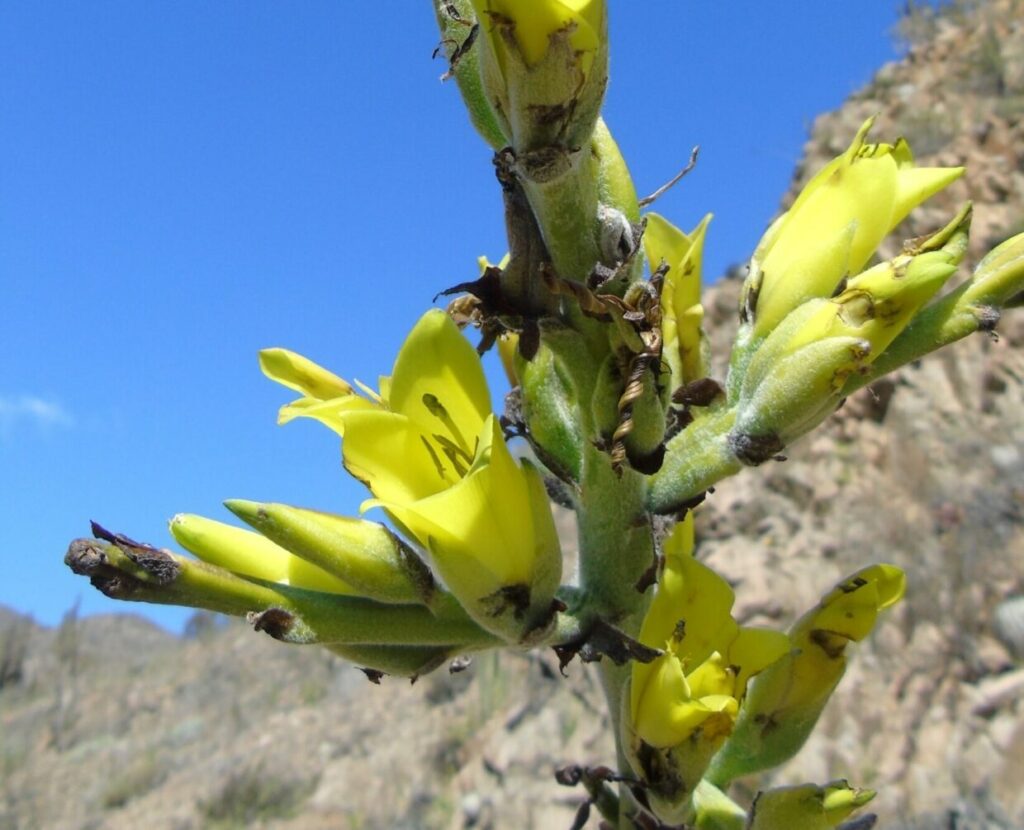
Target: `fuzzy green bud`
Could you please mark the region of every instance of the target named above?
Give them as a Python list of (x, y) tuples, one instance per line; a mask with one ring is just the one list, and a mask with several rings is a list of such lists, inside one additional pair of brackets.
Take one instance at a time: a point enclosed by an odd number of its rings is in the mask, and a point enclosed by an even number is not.
[(573, 377), (564, 360), (560, 345), (570, 345), (561, 342), (557, 334), (543, 340), (531, 361), (516, 357), (513, 372), (519, 381), (525, 418), (529, 425), (530, 442), (539, 459), (551, 470), (568, 479), (578, 480), (582, 462), (582, 438), (580, 432), (579, 404)]
[(998, 308), (1019, 297), (1024, 291), (1024, 233), (1008, 238), (984, 257), (978, 265), (962, 299), (966, 303), (978, 306), (984, 305)]

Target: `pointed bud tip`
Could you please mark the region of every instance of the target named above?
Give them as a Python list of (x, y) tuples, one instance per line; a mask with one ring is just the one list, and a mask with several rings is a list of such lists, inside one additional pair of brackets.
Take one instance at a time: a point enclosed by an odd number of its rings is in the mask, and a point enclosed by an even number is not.
[(258, 502), (242, 499), (227, 499), (222, 503), (228, 510), (241, 519), (248, 521), (249, 518), (256, 518), (264, 506)]

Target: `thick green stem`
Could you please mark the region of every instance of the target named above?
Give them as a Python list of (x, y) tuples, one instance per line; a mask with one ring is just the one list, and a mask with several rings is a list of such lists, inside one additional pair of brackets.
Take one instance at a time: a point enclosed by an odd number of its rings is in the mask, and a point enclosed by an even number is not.
[(600, 259), (598, 221), (597, 223), (598, 192), (593, 159), (587, 149), (565, 153), (566, 166), (564, 172), (554, 178), (534, 177), (529, 170), (521, 171), (522, 184), (539, 225), (549, 254), (558, 274), (564, 278), (580, 281), (586, 278)]
[[(617, 230), (617, 226), (604, 227), (598, 207), (619, 211), (627, 222), (636, 223), (640, 217), (635, 188), (623, 157), (606, 124), (598, 118), (588, 147), (573, 151), (553, 147), (550, 152), (560, 156), (561, 164), (544, 166), (538, 176), (530, 164), (522, 165), (520, 170), (523, 186), (539, 225), (554, 266), (561, 277), (579, 281), (586, 279), (598, 262), (614, 267), (616, 248), (613, 241), (606, 238)], [(628, 281), (638, 279), (642, 273), (643, 257), (634, 257)]]
[(729, 442), (729, 435), (736, 418), (736, 409), (729, 407), (723, 407), (696, 420), (668, 442), (663, 467), (652, 477), (647, 506), (655, 513), (673, 513), (690, 505), (717, 482), (738, 472), (743, 466)]
[(644, 479), (627, 468), (619, 474), (613, 468), (609, 454), (592, 446), (584, 450), (578, 525), (580, 552), (580, 582), (590, 606), (604, 619), (632, 635), (638, 630), (639, 622), (635, 618), (644, 604), (644, 595), (636, 588), (642, 576), (654, 561), (655, 553), (651, 527), (644, 502)]
[[(631, 470), (625, 470), (620, 478), (612, 468), (608, 454), (589, 446), (584, 455), (578, 523), (580, 550), (580, 580), (588, 608), (594, 615), (613, 623), (630, 636), (637, 636), (650, 592), (642, 593), (637, 587), (644, 573), (654, 563), (655, 549), (652, 531), (644, 503), (644, 480)], [(600, 675), (617, 749), (617, 764), (621, 773), (630, 774), (630, 767), (622, 746), (620, 725), (623, 702), (622, 697), (632, 664), (618, 665), (606, 658), (600, 663)], [(629, 816), (635, 811), (635, 805), (627, 787), (619, 788), (620, 827), (633, 827)]]

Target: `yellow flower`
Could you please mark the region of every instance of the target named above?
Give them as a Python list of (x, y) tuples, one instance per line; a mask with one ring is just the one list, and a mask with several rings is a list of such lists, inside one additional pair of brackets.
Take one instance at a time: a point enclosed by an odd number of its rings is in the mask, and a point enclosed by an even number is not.
[(755, 252), (744, 292), (744, 306), (754, 309), (754, 338), (761, 338), (773, 329), (788, 313), (810, 298), (831, 296), (843, 278), (861, 271), (881, 241), (913, 208), (961, 176), (964, 168), (915, 168), (910, 148), (902, 138), (894, 144), (866, 144), (866, 137), (875, 119), (866, 120), (847, 151), (824, 167), (802, 191), (790, 209), (769, 228)]
[[(404, 533), (428, 550), (437, 573), (477, 622), (494, 633), (515, 640), (548, 620), (551, 602), (561, 576), (560, 548), (541, 475), (527, 461), (517, 462), (506, 447), (498, 420), (490, 411), (490, 397), (478, 356), (445, 313), (435, 309), (422, 317), (401, 348), (385, 393), (367, 399), (334, 383), (339, 397), (300, 407), (294, 413), (321, 420), (344, 437), (343, 456), (346, 469), (367, 485), (374, 497), (361, 508), (383, 507)], [(271, 377), (281, 381), (283, 373), (276, 371)], [(311, 398), (311, 386), (300, 387)], [(295, 372), (286, 378), (295, 383)]]
[(658, 590), (641, 628), (640, 642), (665, 652), (650, 664), (634, 663), (631, 686), (631, 715), (638, 736), (653, 747), (668, 748), (682, 743), (700, 726), (715, 737), (729, 734), (749, 678), (786, 652), (789, 644), (780, 632), (740, 627), (730, 614), (735, 596), (727, 582), (692, 556), (693, 538), (692, 516), (687, 516), (675, 529), (664, 546), (664, 569), (659, 579)]
[(789, 631), (791, 650), (756, 679), (743, 705), (735, 733), (715, 760), (709, 778), (722, 787), (738, 776), (779, 765), (793, 755), (802, 746), (846, 669), (845, 649), (848, 643), (861, 641), (872, 631), (881, 612), (901, 599), (905, 591), (905, 574), (894, 565), (876, 564), (861, 570), (844, 580), (823, 597), (819, 604), (796, 622)]
[(945, 227), (919, 244), (920, 248), (869, 269), (846, 281), (844, 289), (831, 299), (811, 298), (792, 311), (759, 343), (743, 373), (736, 426), (730, 440), (735, 452), (745, 463), (760, 464), (822, 421), (838, 407), (846, 381), (878, 359), (955, 271), (965, 251), (971, 210), (969, 204)]
[(682, 819), (687, 805), (710, 760), (732, 731), (749, 679), (785, 654), (790, 644), (782, 632), (740, 627), (730, 614), (735, 596), (727, 582), (693, 557), (693, 516), (686, 516), (663, 546), (664, 564), (657, 591), (642, 625), (640, 642), (665, 651), (651, 663), (633, 663), (629, 685), (628, 720), (625, 741), (633, 768), (648, 786), (651, 807), (662, 820), (673, 825)]
[(669, 267), (661, 294), (663, 354), (672, 371), (674, 387), (702, 378), (707, 375), (707, 345), (701, 328), (704, 311), (700, 302), (703, 246), (707, 227), (713, 215), (708, 214), (690, 234), (686, 234), (656, 213), (648, 213), (643, 240), (652, 274), (663, 261)]

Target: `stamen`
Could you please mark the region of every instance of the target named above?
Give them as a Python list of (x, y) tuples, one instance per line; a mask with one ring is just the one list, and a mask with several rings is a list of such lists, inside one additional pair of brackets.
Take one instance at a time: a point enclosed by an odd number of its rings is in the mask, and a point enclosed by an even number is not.
[(426, 437), (421, 435), (421, 440), (435, 465), (438, 474), (442, 481), (446, 481), (446, 477), (444, 468), (436, 452), (429, 442)]
[(471, 466), (473, 461), (473, 456), (469, 455), (466, 451), (444, 436), (435, 434), (432, 437), (437, 441), (445, 455), (462, 478), (468, 471), (468, 465)]
[(445, 407), (443, 406), (435, 395), (426, 392), (422, 397), (423, 403), (430, 413), (430, 414), (439, 419), (448, 430), (454, 438), (462, 452), (468, 456), (471, 463), (472, 459), (468, 452), (468, 444), (464, 437)]

